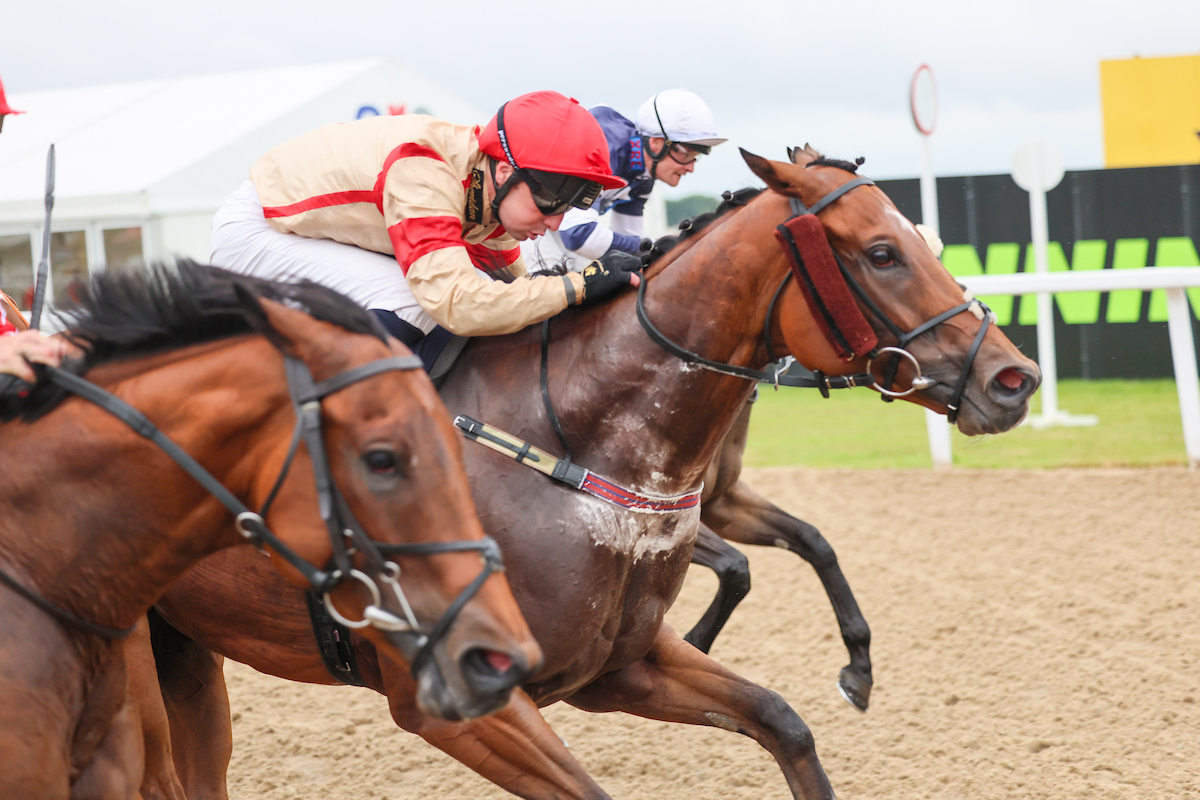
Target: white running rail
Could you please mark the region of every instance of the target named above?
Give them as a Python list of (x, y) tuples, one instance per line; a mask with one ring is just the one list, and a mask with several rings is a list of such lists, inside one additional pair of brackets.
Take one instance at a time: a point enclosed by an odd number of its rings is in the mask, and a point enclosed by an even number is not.
[(1185, 449), (1189, 468), (1200, 466), (1200, 389), (1189, 305), (1185, 289), (1200, 286), (1200, 267), (1151, 267), (1139, 269), (1113, 269), (996, 275), (960, 276), (956, 278), (976, 296), (1057, 293), (1080, 291), (1147, 290), (1166, 289), (1168, 312), (1168, 326), (1175, 377), (1179, 399)]

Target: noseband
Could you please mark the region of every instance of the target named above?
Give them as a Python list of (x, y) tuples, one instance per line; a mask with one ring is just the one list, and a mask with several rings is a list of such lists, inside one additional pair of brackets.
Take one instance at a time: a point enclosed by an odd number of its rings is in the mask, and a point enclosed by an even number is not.
[[(321, 431), (321, 400), (353, 384), (385, 372), (423, 369), (419, 356), (396, 356), (372, 361), (315, 384), (307, 365), (298, 359), (284, 355), (289, 390), (297, 418), (286, 460), (260, 512), (253, 512), (141, 412), (95, 384), (62, 369), (46, 366), (51, 382), (113, 414), (140, 435), (155, 443), (234, 515), (237, 532), (260, 549), (268, 547), (306, 577), (313, 591), (323, 596), (327, 610), (339, 622), (353, 629), (371, 625), (384, 631), (404, 634), (407, 640), (403, 649), (414, 677), (430, 657), (434, 646), (444, 637), (455, 618), (493, 572), (504, 570), (498, 546), (492, 538), (470, 541), (385, 544), (371, 540), (354, 517), (332, 477)], [(320, 570), (302, 558), (267, 527), (264, 518), (287, 476), (302, 439), (306, 443), (314, 471), (320, 512), (328, 530), (332, 551), (332, 569)], [(401, 568), (387, 557), (394, 555), (427, 555), (478, 550), (485, 563), (480, 574), (460, 593), (428, 633), (420, 625), (398, 581)], [(45, 600), (0, 570), (0, 580), (56, 619), (108, 638), (124, 638), (134, 630), (110, 628), (83, 620)], [(348, 620), (334, 608), (329, 594), (346, 579), (364, 584), (372, 599), (360, 621)], [(368, 574), (353, 567), (352, 557), (361, 552), (371, 568), (378, 572), (385, 589), (393, 591), (405, 615), (403, 620), (381, 606), (383, 596), (380, 585)]]
[[(818, 282), (813, 279), (788, 224), (798, 217), (817, 214), (852, 189), (874, 183), (871, 179), (859, 176), (828, 193), (809, 208), (796, 197), (788, 197), (793, 214), (776, 229), (794, 268), (784, 276), (770, 303), (764, 325), (764, 339), (769, 360), (778, 365), (769, 372), (748, 369), (710, 360), (683, 348), (668, 339), (650, 321), (643, 304), (647, 282), (643, 278), (637, 295), (637, 316), (648, 335), (658, 344), (681, 359), (719, 373), (763, 381), (779, 386), (816, 387), (828, 398), (830, 389), (869, 386), (880, 392), (886, 402), (934, 385), (937, 381), (923, 377), (919, 362), (905, 347), (915, 338), (962, 312), (975, 309), (983, 321), (965, 360), (957, 384), (947, 405), (949, 423), (956, 421), (967, 379), (992, 318), (992, 312), (984, 303), (972, 298), (905, 332), (871, 299), (846, 268), (837, 252), (824, 241), (846, 286), (898, 341), (894, 346), (877, 347), (877, 341), (864, 353), (868, 358), (868, 367), (881, 357), (892, 356), (884, 370), (883, 385), (876, 381), (871, 372), (839, 377), (827, 376), (816, 370), (812, 379), (782, 375), (794, 360), (790, 357), (782, 361), (775, 356), (771, 333), (771, 323), (777, 302), (788, 282), (796, 275), (801, 282), (801, 287), (833, 346), (840, 351), (851, 349), (846, 342), (856, 340), (841, 330), (848, 325), (844, 317), (830, 311), (831, 305), (822, 300)], [(908, 390), (899, 393), (890, 388), (902, 358), (909, 360), (917, 373)], [(861, 313), (855, 307), (852, 313), (861, 318)]]

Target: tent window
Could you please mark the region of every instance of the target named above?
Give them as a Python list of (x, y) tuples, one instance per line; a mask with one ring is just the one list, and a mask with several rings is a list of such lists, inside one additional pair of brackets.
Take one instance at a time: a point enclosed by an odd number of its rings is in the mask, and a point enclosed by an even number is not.
[(52, 232), (51, 241), (51, 271), (53, 278), (54, 298), (60, 303), (67, 302), (66, 288), (73, 281), (86, 279), (88, 274), (87, 263), (86, 236), (84, 231)]
[(141, 269), (144, 263), (143, 257), (142, 230), (140, 227), (109, 229), (103, 230), (104, 260), (109, 270), (128, 271)]
[(0, 289), (11, 297), (22, 309), (28, 309), (32, 301), (33, 267), (33, 254), (30, 234), (25, 234), (0, 236)]

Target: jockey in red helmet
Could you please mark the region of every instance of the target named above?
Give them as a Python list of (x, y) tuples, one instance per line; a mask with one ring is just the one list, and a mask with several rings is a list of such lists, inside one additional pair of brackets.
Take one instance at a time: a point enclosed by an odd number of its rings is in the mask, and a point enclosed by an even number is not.
[(510, 333), (554, 315), (573, 304), (594, 302), (636, 281), (637, 259), (600, 264), (588, 274), (526, 276), (518, 242), (557, 228), (567, 208), (588, 208), (602, 190), (625, 185), (611, 173), (605, 136), (593, 117), (574, 100), (543, 90), (508, 101), (486, 127), (456, 125), (425, 115), (376, 117), (320, 128), (274, 148), (253, 166), (249, 181), (225, 203), (214, 219), (212, 263), (236, 271), (276, 280), (307, 278), (341, 291), (376, 313), (392, 333), (412, 347), (437, 326), (463, 336)]

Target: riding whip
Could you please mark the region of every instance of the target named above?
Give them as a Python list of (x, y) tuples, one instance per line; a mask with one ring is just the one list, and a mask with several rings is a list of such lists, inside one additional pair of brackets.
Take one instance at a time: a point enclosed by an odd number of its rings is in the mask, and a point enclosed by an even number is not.
[(39, 263), (31, 312), (30, 325), (31, 329), (39, 329), (49, 271), (51, 231), (51, 216), (54, 203), (55, 161), (55, 147), (52, 143), (48, 150), (45, 198), (45, 220), (43, 232), (42, 253)]

